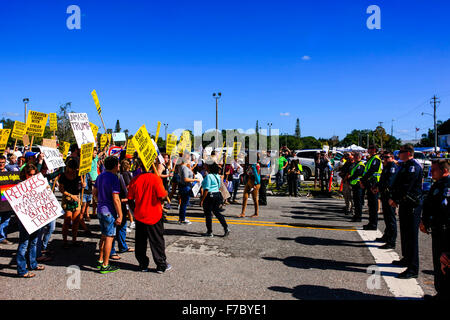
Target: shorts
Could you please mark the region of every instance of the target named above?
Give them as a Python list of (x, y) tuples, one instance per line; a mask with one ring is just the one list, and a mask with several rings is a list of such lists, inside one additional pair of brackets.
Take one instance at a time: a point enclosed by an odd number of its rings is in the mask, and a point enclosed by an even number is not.
[(110, 213), (100, 213), (96, 214), (98, 215), (100, 226), (101, 233), (103, 236), (114, 237), (115, 237), (116, 233), (116, 227), (115, 222), (116, 218)]
[(92, 200), (92, 194), (83, 194), (83, 203), (87, 203), (90, 204)]

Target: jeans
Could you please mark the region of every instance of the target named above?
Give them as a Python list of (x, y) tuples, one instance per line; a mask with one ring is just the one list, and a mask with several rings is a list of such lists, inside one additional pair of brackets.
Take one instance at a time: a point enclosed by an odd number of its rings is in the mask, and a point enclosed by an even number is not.
[(232, 182), (233, 188), (233, 200), (236, 200), (237, 192), (240, 184), (240, 180), (239, 178), (235, 179), (233, 178)]
[(41, 232), (38, 237), (37, 244), (37, 257), (43, 256), (42, 255), (42, 250), (46, 250), (51, 236), (55, 229), (56, 225), (56, 220), (54, 220), (39, 230), (41, 231)]
[(189, 203), (191, 189), (190, 185), (186, 186), (179, 186), (179, 193), (181, 200), (181, 204), (179, 210), (179, 221), (185, 221), (186, 215), (186, 210)]
[(281, 169), (276, 173), (276, 184), (278, 190), (283, 184), (284, 182), (284, 171), (285, 170)]
[(6, 239), (8, 231), (7, 233), (7, 231), (11, 216), (13, 212), (14, 211), (10, 211), (6, 212), (1, 212), (0, 215), (0, 241), (2, 241)]
[(115, 236), (113, 241), (110, 255), (114, 255), (116, 252), (115, 247), (115, 243), (117, 239), (118, 245), (119, 253), (127, 251), (129, 249), (126, 243), (127, 225), (127, 220), (125, 215), (122, 219), (122, 221), (121, 225), (117, 226), (116, 227), (116, 236)]
[(27, 257), (29, 261), (29, 266), (31, 270), (37, 269), (36, 252), (36, 248), (38, 236), (38, 231), (34, 232), (30, 236), (24, 227), (19, 220), (19, 242), (16, 259), (17, 261), (17, 271), (19, 276), (23, 276), (28, 272), (27, 267)]

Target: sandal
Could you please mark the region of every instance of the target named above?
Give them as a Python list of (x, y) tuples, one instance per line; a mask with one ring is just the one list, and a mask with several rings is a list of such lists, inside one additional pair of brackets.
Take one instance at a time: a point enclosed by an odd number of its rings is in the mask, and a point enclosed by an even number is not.
[(251, 218), (260, 216), (255, 214), (249, 217), (251, 217)]
[(45, 270), (45, 266), (41, 265), (39, 265), (34, 269), (32, 270), (39, 271)]
[(245, 216), (245, 214), (240, 214), (240, 215), (236, 217), (240, 218), (244, 218)]
[(28, 272), (20, 277), (25, 278), (32, 278), (36, 276), (34, 273)]
[(110, 256), (110, 259), (113, 260), (120, 260), (121, 258), (118, 254), (114, 254)]

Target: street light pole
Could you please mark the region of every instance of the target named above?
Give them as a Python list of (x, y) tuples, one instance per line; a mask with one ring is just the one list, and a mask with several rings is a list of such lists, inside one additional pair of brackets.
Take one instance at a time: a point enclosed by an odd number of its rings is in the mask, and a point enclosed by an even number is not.
[(222, 98), (221, 97), (221, 92), (216, 93), (218, 94), (214, 93), (213, 94), (214, 99), (215, 97), (216, 103), (216, 138), (215, 140), (216, 148), (218, 148), (218, 99)]
[(267, 123), (267, 124), (269, 128), (269, 137), (271, 137), (271, 126), (274, 124), (270, 123)]
[(167, 132), (168, 124), (167, 123), (163, 123), (163, 124), (165, 128), (165, 140), (167, 144)]
[(24, 120), (26, 124), (27, 118), (27, 104), (29, 101), (29, 99), (28, 98), (24, 98), (23, 100), (25, 108)]
[(434, 112), (434, 116), (433, 114), (434, 120), (434, 144), (435, 152), (437, 155), (437, 129), (436, 114), (436, 110), (437, 104), (441, 103), (440, 102), (439, 99), (435, 96), (433, 96), (431, 103), (433, 104)]

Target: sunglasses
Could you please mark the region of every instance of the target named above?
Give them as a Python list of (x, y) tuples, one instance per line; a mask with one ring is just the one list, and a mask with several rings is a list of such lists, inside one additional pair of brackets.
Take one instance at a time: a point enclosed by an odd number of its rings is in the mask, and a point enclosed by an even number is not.
[(401, 150), (400, 149), (399, 154), (402, 153), (406, 153), (410, 151), (405, 150)]

